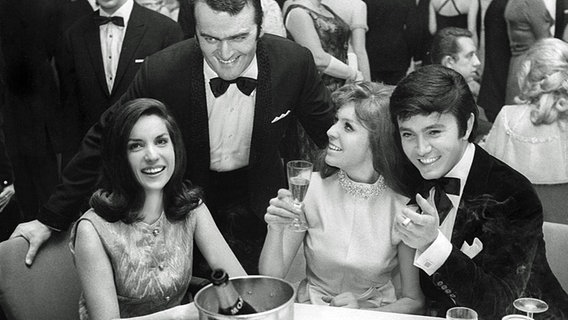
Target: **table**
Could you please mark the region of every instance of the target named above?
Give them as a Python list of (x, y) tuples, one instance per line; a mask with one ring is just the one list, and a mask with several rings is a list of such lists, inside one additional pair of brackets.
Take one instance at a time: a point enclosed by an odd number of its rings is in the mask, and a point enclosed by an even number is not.
[(294, 303), (294, 320), (310, 320), (314, 319), (331, 320), (393, 320), (438, 320), (443, 318), (432, 317), (412, 315), (393, 313), (366, 310), (343, 308), (318, 305), (304, 304)]

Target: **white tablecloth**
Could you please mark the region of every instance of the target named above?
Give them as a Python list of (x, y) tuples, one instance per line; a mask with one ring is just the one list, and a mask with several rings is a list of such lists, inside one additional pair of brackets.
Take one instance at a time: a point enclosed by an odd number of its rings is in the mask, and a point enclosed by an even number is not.
[(294, 320), (365, 320), (438, 320), (443, 318), (441, 318), (393, 313), (354, 309), (304, 304), (296, 303), (294, 306)]

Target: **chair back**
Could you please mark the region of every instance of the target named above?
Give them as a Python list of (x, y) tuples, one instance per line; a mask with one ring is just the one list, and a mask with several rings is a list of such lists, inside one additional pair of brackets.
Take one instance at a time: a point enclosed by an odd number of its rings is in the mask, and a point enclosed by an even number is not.
[(568, 265), (567, 261), (568, 253), (568, 225), (549, 222), (544, 222), (543, 229), (546, 246), (546, 256), (551, 269), (563, 288), (565, 292), (568, 292)]
[(78, 309), (78, 302), (81, 292), (81, 287), (70, 250), (68, 246), (69, 238), (69, 232), (54, 232), (49, 240), (42, 247), (38, 253), (32, 267), (27, 267), (24, 262), (28, 247), (28, 243), (25, 239), (20, 237), (8, 240), (0, 243), (0, 305), (9, 320), (49, 319), (68, 320), (79, 320)]

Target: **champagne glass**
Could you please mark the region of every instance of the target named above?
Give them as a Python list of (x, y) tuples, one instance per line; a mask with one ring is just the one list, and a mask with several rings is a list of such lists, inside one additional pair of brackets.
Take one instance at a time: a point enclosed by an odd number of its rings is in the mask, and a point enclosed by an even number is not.
[[(310, 183), (311, 174), (313, 170), (313, 164), (307, 161), (301, 160), (294, 160), (287, 163), (287, 173), (289, 188), (292, 194), (292, 203), (296, 208), (300, 209)], [(306, 222), (302, 217), (298, 216), (288, 225), (289, 229), (298, 232), (302, 232), (307, 230), (308, 226)]]
[(533, 320), (533, 313), (541, 313), (547, 311), (548, 307), (547, 303), (539, 299), (535, 298), (526, 297), (524, 298), (518, 298), (513, 302), (513, 306), (519, 311), (526, 312), (528, 317)]
[(448, 310), (447, 309), (446, 318), (448, 320), (478, 320), (478, 317), (477, 312), (472, 309), (465, 307), (454, 307)]

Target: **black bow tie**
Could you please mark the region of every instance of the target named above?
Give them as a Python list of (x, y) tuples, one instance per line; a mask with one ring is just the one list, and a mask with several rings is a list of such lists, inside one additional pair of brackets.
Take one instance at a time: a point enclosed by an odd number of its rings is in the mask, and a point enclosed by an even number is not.
[(114, 16), (113, 17), (101, 16), (97, 14), (97, 15), (94, 16), (94, 20), (96, 24), (100, 26), (108, 23), (112, 23), (118, 26), (124, 26), (124, 21), (122, 17)]
[(225, 80), (221, 78), (217, 77), (210, 80), (210, 86), (213, 93), (216, 98), (220, 96), (226, 92), (230, 84), (235, 83), (240, 91), (244, 94), (248, 96), (253, 92), (257, 85), (257, 80), (252, 78), (244, 77), (239, 77), (233, 80)]
[(435, 189), (435, 194), (434, 199), (435, 205), (438, 211), (440, 224), (442, 223), (449, 212), (453, 206), (447, 194), (459, 195), (460, 189), (460, 179), (456, 178), (443, 177), (443, 178), (432, 180), (425, 180), (422, 184), (419, 190), (420, 194), (426, 199), (428, 198), (430, 190), (434, 187)]

